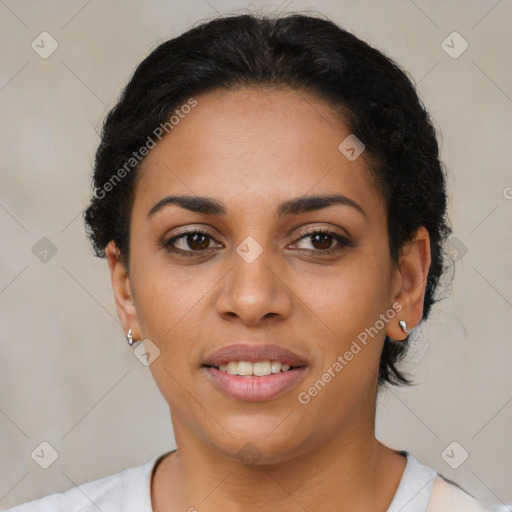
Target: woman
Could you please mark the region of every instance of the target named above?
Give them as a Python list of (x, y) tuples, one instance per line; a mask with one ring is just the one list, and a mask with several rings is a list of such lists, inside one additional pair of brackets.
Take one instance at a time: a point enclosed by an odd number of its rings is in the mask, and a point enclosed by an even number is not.
[(108, 115), (96, 157), (93, 198), (84, 216), (96, 254), (108, 260), (118, 314), (130, 344), (144, 340), (136, 349), (145, 360), (170, 408), (177, 448), (145, 464), (12, 509), (16, 511), (47, 510), (155, 511), (280, 510), (420, 511), (437, 512), (485, 510), (469, 494), (404, 451), (393, 450), (375, 439), (374, 425), (378, 386), (410, 383), (397, 366), (407, 349), (409, 333), (429, 314), (444, 265), (442, 244), (450, 232), (446, 215), (445, 177), (433, 126), (409, 79), (390, 59), (328, 20), (302, 15), (275, 17), (246, 15), (217, 18), (160, 45), (138, 67), (117, 104)]

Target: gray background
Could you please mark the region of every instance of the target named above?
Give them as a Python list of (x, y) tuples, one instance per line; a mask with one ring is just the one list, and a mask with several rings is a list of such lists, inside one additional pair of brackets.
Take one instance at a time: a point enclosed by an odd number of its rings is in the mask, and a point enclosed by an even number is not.
[[(168, 410), (149, 372), (127, 346), (116, 314), (106, 261), (94, 258), (84, 233), (81, 212), (87, 204), (92, 163), (101, 122), (140, 60), (162, 41), (175, 36), (205, 17), (234, 10), (287, 11), (318, 10), (392, 57), (411, 74), (442, 135), (442, 156), (449, 172), (450, 209), (455, 236), (449, 243), (457, 260), (451, 294), (434, 308), (431, 319), (419, 331), (406, 365), (418, 385), (381, 393), (377, 417), (377, 437), (394, 448), (405, 449), (487, 503), (511, 502), (512, 346), (510, 333), (512, 308), (512, 182), (510, 145), (512, 121), (511, 35), (512, 7), (510, 0), (436, 1), (417, 0), (285, 2), (281, 4), (217, 0), (167, 1), (0, 1), (0, 146), (1, 150), (0, 221), (1, 247), (0, 288), (0, 506), (5, 508), (134, 466), (175, 447)], [(42, 469), (30, 455), (45, 440), (60, 454), (48, 469)], [(44, 60), (30, 45), (44, 31), (48, 31), (60, 47)], [(470, 46), (457, 59), (447, 54), (441, 43), (456, 30)], [(441, 456), (454, 440), (458, 445), (449, 453), (452, 466), (468, 451), (469, 457), (455, 470)], [(43, 236), (51, 240), (58, 252), (41, 253), (48, 245)], [(448, 40), (452, 53), (462, 48), (460, 40)]]

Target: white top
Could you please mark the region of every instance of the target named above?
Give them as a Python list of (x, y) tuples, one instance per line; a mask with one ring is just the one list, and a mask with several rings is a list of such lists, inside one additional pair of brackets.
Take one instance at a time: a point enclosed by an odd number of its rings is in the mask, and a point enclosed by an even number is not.
[[(144, 465), (127, 469), (118, 473), (85, 483), (61, 493), (55, 493), (9, 509), (5, 512), (99, 512), (152, 512), (150, 489), (152, 472), (158, 461), (168, 453), (152, 458)], [(471, 496), (455, 484), (448, 481), (433, 469), (423, 465), (406, 451), (400, 452), (407, 457), (407, 464), (396, 492), (387, 512), (489, 512)]]

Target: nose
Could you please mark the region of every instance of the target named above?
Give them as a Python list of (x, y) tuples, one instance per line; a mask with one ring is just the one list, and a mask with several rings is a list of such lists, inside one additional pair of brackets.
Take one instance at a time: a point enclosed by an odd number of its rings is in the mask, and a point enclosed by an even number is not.
[[(217, 297), (216, 305), (218, 314), (229, 320), (237, 319), (247, 326), (257, 326), (267, 318), (283, 319), (289, 316), (293, 306), (293, 295), (286, 283), (286, 278), (282, 266), (272, 254), (270, 249), (263, 248), (262, 252), (254, 259), (241, 252), (233, 251), (231, 270), (221, 282), (222, 287)], [(252, 246), (250, 250), (255, 250)]]

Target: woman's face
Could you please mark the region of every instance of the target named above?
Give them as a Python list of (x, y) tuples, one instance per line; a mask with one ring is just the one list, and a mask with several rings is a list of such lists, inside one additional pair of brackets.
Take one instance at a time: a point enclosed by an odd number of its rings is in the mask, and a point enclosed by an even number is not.
[[(220, 90), (197, 96), (197, 104), (145, 158), (137, 186), (130, 224), (130, 263), (126, 301), (119, 311), (125, 329), (132, 328), (135, 339), (149, 339), (161, 352), (149, 367), (171, 410), (177, 441), (187, 438), (234, 456), (250, 448), (269, 461), (281, 460), (304, 453), (327, 440), (349, 442), (373, 430), (378, 367), (385, 334), (399, 340), (397, 302), (402, 280), (390, 260), (385, 201), (369, 175), (364, 154), (354, 159), (360, 148), (346, 140), (345, 154), (338, 147), (352, 132), (326, 102), (303, 91), (246, 88), (235, 91)], [(232, 376), (222, 369), (205, 367), (211, 354), (234, 343), (252, 347), (272, 344), (292, 352), (300, 359), (300, 369), (263, 376)], [(165, 198), (170, 195), (207, 198), (220, 208), (195, 212)], [(335, 196), (346, 197), (339, 202), (300, 203), (312, 196)], [(225, 357), (232, 360), (250, 360), (250, 354), (236, 352)], [(285, 359), (283, 355), (259, 354), (256, 359)], [(247, 365), (231, 365), (232, 371), (244, 372)], [(174, 237), (199, 230), (208, 233), (185, 236)], [(269, 368), (264, 364), (258, 367), (265, 374)], [(328, 235), (313, 232), (327, 229)]]

